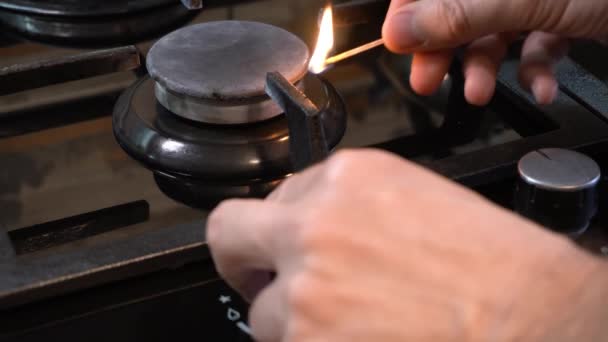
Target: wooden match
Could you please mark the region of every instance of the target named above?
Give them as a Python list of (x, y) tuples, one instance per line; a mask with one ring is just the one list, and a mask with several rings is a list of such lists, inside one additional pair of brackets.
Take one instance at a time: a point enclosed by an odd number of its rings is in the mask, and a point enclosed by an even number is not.
[(325, 64), (328, 65), (334, 64), (357, 55), (359, 54), (380, 46), (384, 44), (383, 38), (378, 40), (368, 43), (347, 51), (331, 57), (327, 58)]

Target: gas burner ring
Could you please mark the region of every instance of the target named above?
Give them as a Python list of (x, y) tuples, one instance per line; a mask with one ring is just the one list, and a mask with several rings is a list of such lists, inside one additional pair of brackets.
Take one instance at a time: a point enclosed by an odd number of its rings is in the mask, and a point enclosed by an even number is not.
[[(175, 93), (168, 89), (157, 81), (155, 84), (155, 96), (158, 102), (171, 112), (177, 115), (190, 120), (206, 123), (223, 125), (238, 124), (245, 124), (254, 122), (263, 121), (273, 118), (283, 113), (282, 109), (273, 101), (265, 96), (255, 97), (246, 101), (228, 101), (203, 99)], [(298, 82), (296, 86), (299, 90), (304, 91), (304, 86), (302, 82)]]
[(220, 21), (195, 25), (178, 30), (159, 40), (148, 53), (147, 66), (150, 76), (141, 79), (123, 93), (116, 105), (113, 117), (114, 134), (121, 147), (130, 155), (152, 171), (159, 188), (169, 197), (193, 207), (204, 207), (230, 197), (264, 197), (288, 176), (308, 165), (322, 160), (338, 145), (345, 133), (347, 118), (344, 102), (332, 85), (317, 75), (308, 73), (309, 50), (300, 38), (280, 28), (262, 23), (235, 21)]
[[(165, 107), (153, 100), (156, 83), (147, 76), (138, 81), (123, 93), (116, 105), (113, 117), (113, 132), (121, 147), (133, 158), (152, 171), (159, 187), (168, 197), (193, 207), (203, 207), (230, 197), (264, 197), (285, 178), (296, 171), (292, 160), (291, 133), (287, 118), (283, 115), (261, 122), (243, 125), (223, 125), (207, 124), (185, 119), (168, 111)], [(316, 75), (308, 74), (302, 81), (310, 98), (318, 106), (328, 149), (333, 151), (341, 140), (346, 130), (346, 111), (344, 103), (333, 86)]]

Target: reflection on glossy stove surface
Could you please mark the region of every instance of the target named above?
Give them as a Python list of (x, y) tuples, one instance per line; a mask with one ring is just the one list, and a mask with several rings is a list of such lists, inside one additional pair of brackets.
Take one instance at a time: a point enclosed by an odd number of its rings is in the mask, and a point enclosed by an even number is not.
[(148, 0), (150, 1), (134, 2), (140, 4), (133, 7), (125, 6), (124, 0), (117, 6), (105, 6), (105, 2), (101, 2), (104, 6), (85, 6), (74, 1), (65, 1), (65, 3), (45, 2), (41, 5), (38, 3), (13, 1), (0, 3), (0, 22), (12, 36), (62, 46), (87, 47), (117, 46), (135, 43), (143, 40), (150, 39), (174, 29), (194, 18), (195, 13), (189, 11), (179, 3), (163, 0)]

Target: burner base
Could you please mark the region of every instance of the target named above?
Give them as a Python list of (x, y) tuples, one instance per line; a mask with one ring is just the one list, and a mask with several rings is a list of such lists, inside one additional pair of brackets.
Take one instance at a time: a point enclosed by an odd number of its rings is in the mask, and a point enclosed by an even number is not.
[(285, 178), (268, 181), (254, 181), (248, 184), (234, 184), (206, 183), (179, 177), (159, 172), (154, 172), (154, 178), (156, 183), (161, 191), (168, 197), (178, 202), (194, 208), (205, 210), (211, 210), (222, 201), (229, 198), (264, 198), (278, 186)]
[(30, 40), (57, 45), (86, 47), (114, 46), (134, 43), (140, 41), (150, 39), (173, 29), (192, 20), (197, 13), (186, 9), (181, 4), (177, 4), (129, 14), (110, 16), (88, 17), (75, 17), (55, 15), (43, 15), (34, 13), (0, 10), (0, 25), (4, 26), (16, 36)]
[[(152, 171), (161, 190), (171, 198), (194, 207), (203, 208), (227, 198), (236, 197), (263, 197), (294, 171), (291, 159), (289, 126), (285, 115), (254, 124), (238, 125), (220, 125), (206, 124), (182, 118), (167, 110), (154, 100), (154, 81), (145, 76), (124, 92), (115, 107), (113, 121), (114, 134), (121, 147), (133, 158)], [(304, 78), (308, 95), (321, 110), (323, 127), (329, 150), (333, 150), (341, 140), (346, 130), (347, 115), (343, 101), (332, 85), (313, 74)]]

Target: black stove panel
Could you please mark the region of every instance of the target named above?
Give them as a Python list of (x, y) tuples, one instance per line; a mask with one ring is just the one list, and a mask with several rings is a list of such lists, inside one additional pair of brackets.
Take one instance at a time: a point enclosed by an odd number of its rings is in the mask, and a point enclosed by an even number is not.
[[(144, 67), (134, 72), (119, 68), (113, 74), (93, 73), (87, 81), (76, 78), (37, 81), (37, 86), (59, 83), (43, 89), (30, 90), (25, 82), (18, 85), (23, 92), (3, 92), (0, 103), (0, 233), (0, 341), (22, 341), (63, 338), (92, 340), (185, 339), (192, 335), (208, 341), (248, 341), (247, 305), (216, 276), (205, 244), (204, 223), (208, 211), (185, 206), (168, 198), (162, 191), (192, 191), (191, 185), (178, 177), (157, 179), (162, 170), (153, 174), (125, 153), (114, 140), (111, 113), (121, 91), (146, 74)], [(347, 131), (337, 148), (371, 146), (382, 148), (409, 158), (474, 189), (500, 205), (513, 209), (518, 160), (530, 151), (550, 147), (576, 149), (594, 158), (603, 170), (608, 170), (608, 154), (604, 153), (608, 135), (608, 90), (603, 64), (591, 58), (606, 52), (600, 48), (583, 45), (557, 67), (561, 90), (555, 104), (539, 108), (517, 82), (516, 61), (509, 59), (501, 69), (497, 95), (487, 108), (475, 108), (462, 101), (462, 76), (456, 63), (440, 92), (428, 99), (414, 95), (406, 82), (409, 70), (407, 57), (392, 55), (380, 49), (336, 67), (324, 75), (344, 100), (348, 114)], [(291, 0), (238, 5), (238, 1), (222, 2), (219, 8), (194, 13), (194, 22), (231, 19), (254, 19), (281, 26), (312, 42), (319, 4), (312, 5), (310, 0)], [(8, 39), (0, 37), (0, 80), (7, 80), (7, 65), (78, 55), (92, 50), (82, 45), (76, 50), (26, 42), (19, 34)], [(379, 23), (356, 11), (339, 23), (337, 46), (341, 49), (375, 38)], [(600, 209), (587, 232), (576, 239), (578, 243), (593, 252), (608, 255), (606, 176), (599, 190)], [(151, 41), (136, 43), (136, 49), (144, 60)], [(251, 196), (252, 189), (240, 186), (234, 196)], [(17, 86), (4, 81), (0, 90)], [(0, 16), (18, 9), (0, 9)], [(356, 23), (352, 30), (343, 26)]]
[(104, 286), (28, 305), (12, 310), (10, 315), (3, 318), (0, 324), (0, 341), (39, 341), (43, 339), (57, 340), (61, 339), (79, 340), (85, 337), (87, 341), (122, 341), (147, 340), (152, 341), (187, 340), (195, 336), (202, 341), (223, 341), (246, 342), (251, 341), (251, 333), (247, 318), (247, 306), (240, 296), (219, 279), (214, 278), (211, 264), (196, 263), (182, 269), (159, 272), (117, 284)]

